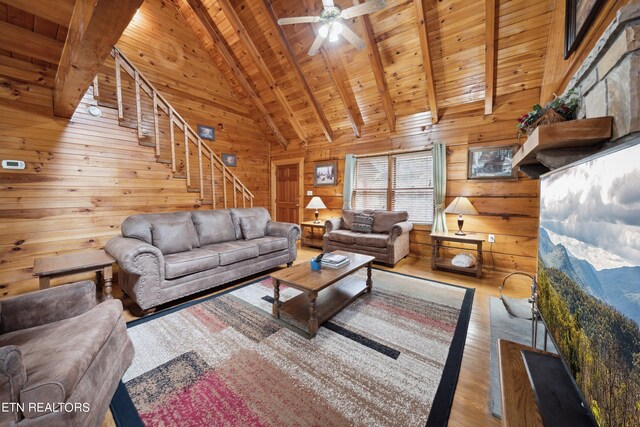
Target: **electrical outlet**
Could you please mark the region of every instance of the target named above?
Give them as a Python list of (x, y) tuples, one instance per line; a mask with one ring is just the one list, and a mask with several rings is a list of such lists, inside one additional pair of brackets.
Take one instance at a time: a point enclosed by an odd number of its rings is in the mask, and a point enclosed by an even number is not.
[(307, 190), (306, 193), (307, 196), (313, 196), (313, 191), (311, 190)]
[(495, 243), (495, 235), (493, 234), (489, 234), (488, 237), (488, 242), (491, 243)]

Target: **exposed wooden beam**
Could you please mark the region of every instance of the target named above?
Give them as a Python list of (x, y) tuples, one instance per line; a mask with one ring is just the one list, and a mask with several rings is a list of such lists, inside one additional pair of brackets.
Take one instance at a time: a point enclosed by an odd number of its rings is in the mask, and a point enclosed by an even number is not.
[(58, 64), (63, 50), (64, 43), (43, 35), (33, 32), (21, 27), (2, 21), (0, 21), (0, 46), (5, 49), (15, 53), (54, 64)]
[(263, 0), (262, 3), (268, 18), (266, 21), (271, 27), (273, 33), (283, 47), (283, 53), (297, 77), (305, 93), (311, 104), (313, 111), (328, 142), (333, 142), (333, 132), (329, 122), (303, 73), (300, 65), (295, 56), (293, 49), (286, 36), (281, 26), (277, 24), (277, 17), (270, 0)]
[(77, 0), (72, 16), (66, 40), (56, 75), (56, 84), (54, 92), (54, 111), (55, 115), (68, 118), (72, 115), (87, 89), (92, 82), (100, 67), (116, 43), (142, 3), (142, 0)]
[(257, 67), (260, 73), (267, 83), (287, 115), (288, 120), (303, 144), (307, 145), (307, 134), (297, 118), (290, 104), (261, 55), (229, 0), (218, 0), (219, 5), (235, 32), (239, 38), (242, 45), (248, 53), (249, 57)]
[(438, 117), (437, 102), (434, 77), (428, 38), (428, 31), (425, 13), (422, 0), (414, 0), (414, 4), (416, 9), (416, 21), (418, 30), (421, 49), (423, 60), (423, 68), (425, 73), (427, 90), (429, 101), (429, 106), (432, 118), (432, 123), (438, 123)]
[[(375, 78), (378, 91), (385, 114), (388, 125), (391, 132), (395, 132), (396, 119), (392, 101), (389, 93), (384, 75), (384, 70), (381, 58), (370, 17), (364, 14), (361, 18), (364, 36), (364, 40), (367, 45), (367, 51), (373, 73)], [(360, 4), (360, 0), (353, 0), (354, 5)]]
[(68, 27), (72, 16), (75, 0), (2, 0), (3, 3), (60, 25)]
[(207, 11), (200, 0), (179, 0), (178, 5), (181, 13), (186, 14), (185, 19), (189, 18), (188, 14), (192, 14), (200, 25), (205, 34), (230, 68), (235, 78), (258, 110), (278, 141), (285, 149), (288, 145), (287, 141), (280, 131), (257, 95), (239, 67), (236, 61), (227, 48), (223, 39)]
[(485, 0), (485, 19), (486, 17), (485, 40), (485, 115), (492, 114), (495, 95), (495, 64), (496, 54), (495, 50), (496, 28), (496, 17), (495, 13), (496, 9), (496, 0)]
[[(334, 47), (327, 49), (323, 46), (320, 51), (326, 66), (334, 82), (337, 91), (345, 108), (345, 112), (356, 137), (361, 137), (364, 122), (348, 78), (344, 70), (341, 59), (337, 54)], [(313, 0), (304, 0), (305, 7), (307, 8), (311, 15), (319, 15), (315, 7)], [(316, 24), (311, 24), (315, 34), (317, 35), (320, 25)]]

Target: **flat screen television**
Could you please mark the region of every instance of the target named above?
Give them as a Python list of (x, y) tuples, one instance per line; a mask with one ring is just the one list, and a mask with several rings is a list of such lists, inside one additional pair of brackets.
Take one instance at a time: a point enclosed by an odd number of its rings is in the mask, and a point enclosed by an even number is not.
[(582, 394), (582, 398), (600, 426), (640, 426), (640, 142), (608, 150), (578, 163), (546, 174), (540, 179), (540, 218), (538, 256), (538, 307), (556, 347), (561, 353), (564, 363)]

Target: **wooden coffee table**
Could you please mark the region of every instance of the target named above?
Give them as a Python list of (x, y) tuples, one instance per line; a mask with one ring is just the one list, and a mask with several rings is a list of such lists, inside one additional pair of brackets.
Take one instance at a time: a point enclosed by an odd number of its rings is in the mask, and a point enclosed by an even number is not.
[[(340, 251), (334, 251), (333, 253), (347, 256), (351, 261), (348, 265), (338, 269), (333, 269), (325, 267), (318, 271), (312, 271), (309, 262), (301, 263), (286, 269), (280, 270), (272, 274), (274, 290), (273, 317), (280, 318), (281, 313), (308, 325), (308, 331), (312, 338), (316, 335), (319, 325), (331, 318), (363, 293), (371, 291), (372, 287), (371, 270), (374, 257), (359, 254)], [(281, 284), (300, 290), (301, 294), (285, 302), (279, 300), (279, 288)], [(368, 275), (366, 280), (356, 277), (353, 273), (366, 266)]]

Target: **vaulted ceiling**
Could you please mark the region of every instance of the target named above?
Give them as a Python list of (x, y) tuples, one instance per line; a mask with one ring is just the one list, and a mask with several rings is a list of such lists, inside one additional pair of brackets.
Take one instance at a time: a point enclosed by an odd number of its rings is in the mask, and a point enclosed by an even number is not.
[[(490, 114), (495, 96), (540, 87), (554, 0), (388, 0), (385, 10), (347, 21), (347, 25), (366, 42), (367, 47), (360, 52), (343, 39), (333, 43), (325, 41), (320, 54), (312, 57), (307, 55), (317, 30), (317, 24), (276, 25), (277, 18), (318, 14), (322, 8), (321, 0), (171, 0), (210, 53), (233, 86), (250, 99), (277, 139), (283, 144), (316, 140), (331, 141), (341, 135), (361, 136), (369, 129), (394, 131), (398, 120), (409, 118), (434, 123), (447, 112), (481, 107)], [(53, 86), (75, 0), (42, 1), (0, 0), (0, 74)], [(360, 0), (334, 0), (344, 10)]]

